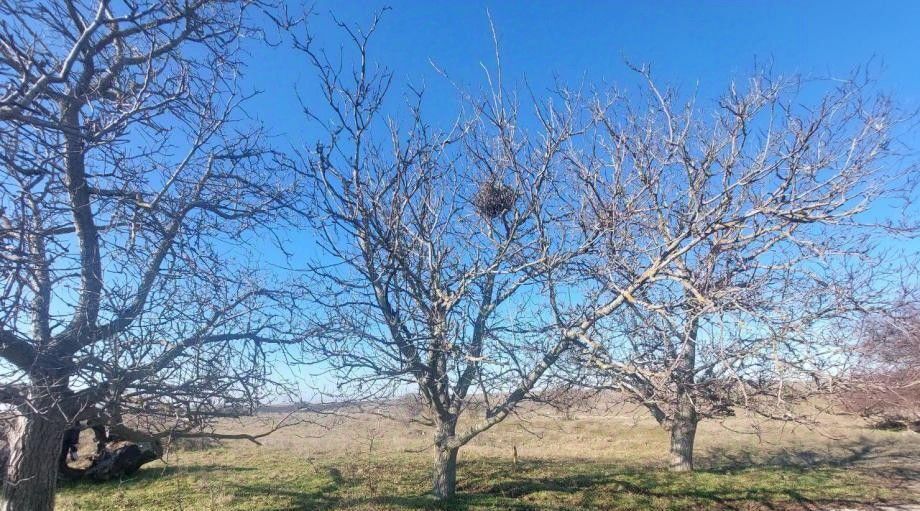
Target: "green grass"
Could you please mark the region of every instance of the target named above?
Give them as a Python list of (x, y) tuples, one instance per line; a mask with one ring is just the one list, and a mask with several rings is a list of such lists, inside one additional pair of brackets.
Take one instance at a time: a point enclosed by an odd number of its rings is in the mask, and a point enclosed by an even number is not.
[[(481, 435), (461, 450), (458, 478), (459, 496), (451, 502), (439, 505), (430, 498), (431, 431), (411, 420), (412, 416), (399, 408), (387, 419), (378, 414), (351, 413), (347, 419), (324, 417), (281, 430), (264, 439), (263, 447), (237, 440), (211, 450), (172, 452), (168, 464), (151, 463), (132, 478), (120, 482), (64, 484), (57, 500), (61, 510), (317, 510), (412, 510), (435, 509), (464, 510), (683, 510), (726, 509), (749, 510), (860, 509), (883, 503), (917, 503), (920, 498), (920, 434), (873, 431), (852, 417), (826, 416), (818, 429), (741, 417), (701, 423), (696, 443), (697, 473), (675, 475), (666, 471), (668, 436), (644, 411), (598, 409), (584, 412), (574, 420), (563, 420), (550, 410), (534, 409), (524, 419), (512, 418)], [(267, 415), (256, 420), (225, 424), (228, 431), (261, 431), (273, 416)], [(522, 459), (516, 471), (512, 469), (511, 454), (514, 447)]]
[(515, 472), (506, 459), (479, 457), (461, 460), (459, 475), (459, 497), (450, 503), (438, 505), (427, 496), (429, 486), (428, 457), (423, 453), (391, 453), (373, 457), (331, 457), (318, 462), (273, 450), (222, 448), (199, 452), (180, 452), (169, 466), (151, 464), (129, 480), (99, 484), (64, 484), (58, 498), (60, 510), (261, 510), (332, 509), (336, 510), (433, 509), (477, 510), (482, 509), (556, 510), (567, 509), (656, 510), (700, 509), (797, 509), (829, 506), (858, 507), (879, 502), (904, 500), (906, 490), (891, 487), (880, 474), (826, 465), (807, 468), (767, 466), (705, 470), (690, 474), (673, 474), (661, 469), (573, 459), (522, 462)]

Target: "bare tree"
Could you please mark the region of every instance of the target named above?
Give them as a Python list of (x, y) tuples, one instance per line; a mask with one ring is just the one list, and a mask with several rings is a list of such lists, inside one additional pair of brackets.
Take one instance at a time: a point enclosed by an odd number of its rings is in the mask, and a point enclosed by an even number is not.
[(906, 300), (902, 298), (888, 310), (871, 314), (867, 319), (855, 350), (855, 362), (837, 396), (844, 410), (880, 421), (879, 425), (893, 428), (902, 427), (920, 431), (920, 323), (916, 298)]
[(833, 391), (837, 377), (851, 361), (847, 353), (863, 312), (881, 302), (884, 292), (872, 288), (864, 277), (834, 281), (833, 270), (819, 272), (814, 263), (805, 271), (758, 264), (739, 268), (735, 257), (720, 249), (727, 258), (719, 265), (707, 242), (705, 257), (679, 261), (680, 273), (665, 273), (664, 280), (646, 289), (615, 322), (603, 322), (598, 328), (607, 340), (603, 353), (588, 353), (586, 359), (607, 377), (601, 385), (622, 392), (632, 401), (644, 406), (670, 434), (670, 468), (676, 471), (692, 470), (695, 435), (698, 421), (733, 416), (740, 410), (765, 418), (812, 424), (819, 409), (807, 402)]
[[(734, 84), (709, 112), (691, 103), (680, 104), (676, 91), (659, 89), (646, 69), (637, 69), (647, 85), (636, 103), (616, 94), (596, 101), (597, 147), (579, 164), (594, 219), (605, 232), (594, 264), (584, 266), (584, 280), (596, 289), (627, 289), (629, 306), (622, 314), (603, 317), (584, 338), (584, 360), (608, 377), (605, 383), (644, 405), (671, 434), (671, 469), (690, 471), (697, 421), (732, 414), (737, 406), (787, 419), (807, 383), (836, 374), (826, 366), (842, 360), (838, 332), (884, 294), (872, 285), (873, 265), (880, 257), (875, 238), (881, 230), (909, 230), (912, 226), (872, 224), (868, 209), (905, 191), (910, 168), (899, 164), (893, 136), (901, 119), (886, 97), (872, 95), (870, 84), (863, 80), (805, 82), (756, 74), (742, 86)], [(640, 290), (629, 289), (640, 268), (656, 268)], [(805, 106), (799, 94), (819, 96)]]
[[(366, 32), (340, 23), (358, 56), (355, 68), (345, 69), (306, 38), (296, 42), (317, 71), (329, 108), (327, 116), (307, 108), (307, 115), (329, 135), (304, 156), (304, 172), (313, 185), (309, 211), (322, 255), (312, 265), (311, 301), (320, 305), (310, 348), (338, 373), (340, 388), (362, 397), (391, 396), (416, 388), (426, 405), (426, 422), (432, 427), (435, 456), (433, 494), (444, 499), (455, 495), (457, 458), (460, 447), (501, 421), (534, 392), (543, 376), (571, 345), (570, 339), (547, 334), (527, 311), (540, 303), (546, 276), (583, 249), (583, 238), (566, 233), (575, 211), (559, 199), (561, 188), (557, 178), (566, 145), (581, 132), (578, 113), (544, 103), (536, 105), (537, 128), (531, 132), (519, 128), (517, 103), (504, 96), (500, 76), (495, 78), (489, 97), (481, 101), (465, 95), (468, 111), (453, 128), (443, 132), (425, 122), (420, 93), (410, 92), (405, 126), (380, 114), (392, 76), (368, 63), (368, 43), (378, 20)], [(479, 417), (461, 421), (474, 410), (482, 411)]]
[(250, 413), (265, 395), (271, 374), (267, 367), (278, 345), (294, 341), (291, 292), (260, 273), (250, 243), (272, 241), (271, 228), (283, 220), (295, 182), (278, 171), (278, 155), (263, 146), (261, 128), (238, 120), (243, 95), (233, 84), (242, 67), (235, 57), (254, 1), (56, 1), (0, 0), (0, 140), (3, 150), (0, 177), (0, 273), (3, 283), (0, 304), (0, 355), (3, 371), (0, 398), (9, 408), (11, 454), (4, 478), (2, 510), (52, 510), (63, 432), (79, 422), (109, 428), (123, 438), (154, 438), (208, 427), (215, 418)]

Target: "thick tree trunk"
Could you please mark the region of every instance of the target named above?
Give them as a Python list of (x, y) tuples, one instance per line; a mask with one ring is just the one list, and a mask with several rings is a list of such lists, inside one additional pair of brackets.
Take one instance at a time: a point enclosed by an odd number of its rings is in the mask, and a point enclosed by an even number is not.
[(433, 490), (434, 496), (438, 499), (448, 499), (454, 496), (456, 492), (456, 475), (458, 448), (437, 448), (435, 461)]
[(62, 450), (62, 443), (65, 425), (41, 415), (25, 413), (15, 419), (8, 435), (10, 456), (7, 464), (0, 505), (0, 511), (53, 511), (58, 471), (58, 465)]
[(695, 377), (696, 341), (698, 326), (698, 320), (694, 319), (689, 322), (686, 338), (686, 342), (672, 376), (676, 381), (676, 406), (669, 422), (670, 430), (670, 470), (676, 472), (693, 471), (693, 451), (697, 424), (699, 420), (692, 393)]
[(460, 448), (452, 445), (455, 432), (455, 420), (450, 420), (439, 424), (435, 439), (435, 462), (433, 476), (433, 495), (439, 500), (452, 498), (456, 492), (457, 457)]
[(672, 421), (670, 431), (670, 470), (677, 472), (693, 471), (693, 453), (697, 422), (697, 420), (694, 413), (692, 417), (683, 416), (677, 417)]

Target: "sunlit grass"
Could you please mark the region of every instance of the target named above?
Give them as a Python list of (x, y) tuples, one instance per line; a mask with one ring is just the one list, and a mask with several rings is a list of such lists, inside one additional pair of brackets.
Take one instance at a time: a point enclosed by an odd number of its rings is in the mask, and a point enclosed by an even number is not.
[[(460, 497), (447, 509), (723, 509), (729, 506), (750, 509), (831, 503), (852, 505), (898, 500), (907, 496), (866, 472), (834, 467), (799, 468), (762, 467), (713, 471), (704, 470), (691, 474), (673, 474), (661, 469), (638, 468), (606, 463), (570, 460), (521, 462), (515, 471), (506, 459), (479, 458), (460, 462)], [(387, 455), (374, 461), (334, 459), (315, 462), (274, 452), (251, 454), (224, 448), (203, 452), (181, 453), (171, 466), (148, 466), (132, 479), (118, 483), (69, 485), (61, 489), (61, 509), (111, 510), (160, 509), (210, 510), (299, 509), (425, 509), (437, 507), (428, 497), (428, 457)]]
[[(739, 434), (716, 424), (703, 425), (697, 448), (699, 470), (691, 474), (672, 474), (665, 469), (666, 434), (644, 418), (592, 415), (571, 422), (543, 416), (524, 424), (513, 421), (494, 429), (461, 451), (458, 498), (440, 506), (429, 497), (430, 453), (425, 448), (429, 439), (411, 423), (369, 417), (342, 422), (327, 431), (306, 426), (283, 431), (260, 446), (235, 441), (210, 450), (173, 452), (168, 464), (152, 463), (131, 479), (100, 484), (64, 484), (58, 498), (60, 510), (283, 510), (306, 509), (360, 510), (454, 509), (459, 510), (502, 509), (554, 510), (577, 509), (644, 510), (713, 509), (815, 509), (861, 508), (872, 504), (910, 501), (917, 492), (916, 479), (920, 473), (920, 434), (874, 432), (854, 423), (835, 423), (820, 431), (791, 430), (778, 424), (761, 429), (760, 435)], [(522, 457), (517, 467), (511, 466), (510, 445), (516, 445)]]

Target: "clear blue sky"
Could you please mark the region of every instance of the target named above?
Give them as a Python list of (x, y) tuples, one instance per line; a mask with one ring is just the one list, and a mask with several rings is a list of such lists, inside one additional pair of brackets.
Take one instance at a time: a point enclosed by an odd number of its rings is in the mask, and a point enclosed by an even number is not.
[[(335, 50), (342, 40), (327, 14), (331, 11), (344, 21), (365, 25), (375, 10), (391, 5), (374, 43), (372, 57), (394, 71), (396, 83), (425, 83), (430, 93), (429, 107), (448, 109), (452, 98), (448, 84), (434, 73), (429, 61), (433, 61), (463, 83), (478, 85), (483, 77), (480, 62), (491, 63), (493, 53), (486, 12), (490, 12), (498, 31), (506, 74), (510, 79), (524, 76), (536, 88), (549, 84), (555, 74), (570, 83), (585, 77), (621, 84), (635, 81), (624, 65), (624, 57), (635, 63), (649, 63), (658, 78), (691, 93), (699, 83), (699, 94), (706, 99), (724, 88), (731, 77), (746, 74), (756, 61), (772, 61), (775, 72), (841, 76), (851, 69), (874, 59), (882, 86), (910, 108), (920, 106), (920, 1), (865, 2), (719, 1), (531, 1), (318, 1), (313, 4), (316, 14), (310, 23), (318, 43)], [(260, 116), (278, 131), (295, 137), (307, 135), (292, 92), (298, 82), (307, 100), (315, 83), (303, 57), (284, 47), (254, 51), (247, 83), (267, 93), (255, 103)]]

